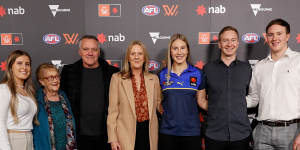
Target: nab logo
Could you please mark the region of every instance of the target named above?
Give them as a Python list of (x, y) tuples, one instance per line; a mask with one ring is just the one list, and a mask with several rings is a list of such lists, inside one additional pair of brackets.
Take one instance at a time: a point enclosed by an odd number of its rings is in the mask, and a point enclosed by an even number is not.
[(159, 69), (160, 67), (160, 65), (157, 61), (151, 60), (149, 62), (149, 68), (148, 66), (149, 71), (155, 71)]
[(217, 44), (218, 40), (218, 32), (199, 32), (198, 38), (199, 40), (198, 44)]
[(107, 35), (107, 36), (102, 33), (100, 35), (98, 32), (97, 37), (98, 41), (102, 44), (106, 42), (124, 42), (126, 38), (125, 37), (125, 36), (120, 33), (116, 35)]
[(24, 15), (25, 13), (25, 9), (20, 6), (16, 8), (7, 8), (7, 12), (6, 10), (1, 4), (0, 7), (0, 17), (2, 18), (6, 15)]
[(242, 36), (242, 41), (244, 41), (246, 43), (255, 43), (259, 42), (260, 38), (258, 34), (254, 33), (247, 33)]
[(79, 40), (78, 37), (78, 33), (74, 33), (70, 34), (66, 33), (63, 33), (63, 35), (66, 41), (65, 42), (66, 45), (72, 45), (77, 44)]
[(57, 44), (61, 41), (61, 37), (59, 35), (55, 34), (47, 34), (43, 36), (43, 41), (47, 44)]
[(215, 6), (208, 7), (208, 12), (207, 11), (204, 5), (199, 5), (195, 11), (197, 12), (197, 15), (199, 15), (203, 16), (208, 13), (209, 13), (210, 14), (222, 14), (226, 13), (226, 7), (222, 6), (224, 5), (217, 6), (213, 7)]
[(152, 5), (146, 5), (148, 6), (144, 6), (142, 9), (142, 13), (145, 15), (150, 16), (154, 16), (159, 14), (160, 12), (160, 8), (158, 6)]
[(164, 16), (177, 16), (178, 12), (178, 5), (172, 5), (171, 7), (168, 5), (162, 5), (163, 8), (165, 13)]

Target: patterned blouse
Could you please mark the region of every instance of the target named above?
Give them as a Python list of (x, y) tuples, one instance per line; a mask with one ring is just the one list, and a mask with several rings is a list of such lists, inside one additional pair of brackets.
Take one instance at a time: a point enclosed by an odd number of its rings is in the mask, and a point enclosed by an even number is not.
[(133, 75), (131, 79), (132, 81), (132, 85), (134, 94), (135, 102), (135, 107), (137, 119), (137, 122), (142, 122), (148, 120), (149, 120), (148, 103), (147, 94), (145, 84), (144, 77), (143, 73), (140, 74), (141, 78), (141, 81), (140, 90), (137, 89), (136, 82), (134, 77)]

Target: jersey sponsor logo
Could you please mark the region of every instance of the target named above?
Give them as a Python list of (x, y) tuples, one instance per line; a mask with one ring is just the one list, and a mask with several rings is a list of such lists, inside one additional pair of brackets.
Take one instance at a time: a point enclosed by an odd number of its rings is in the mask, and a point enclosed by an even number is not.
[(194, 76), (190, 77), (190, 86), (197, 86), (197, 77), (192, 77)]

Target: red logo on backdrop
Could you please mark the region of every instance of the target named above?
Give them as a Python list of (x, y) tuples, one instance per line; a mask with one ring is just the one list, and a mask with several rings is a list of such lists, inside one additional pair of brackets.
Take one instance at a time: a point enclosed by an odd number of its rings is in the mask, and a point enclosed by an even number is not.
[(1, 45), (23, 45), (23, 38), (22, 33), (1, 33)]
[(197, 9), (195, 10), (197, 14), (198, 15), (199, 15), (203, 16), (208, 13), (209, 14), (222, 14), (226, 13), (226, 7), (222, 5), (219, 6), (215, 6), (207, 7), (207, 10), (204, 5), (198, 5)]
[(6, 61), (0, 63), (2, 64), (0, 65), (1, 71), (5, 71), (6, 69)]
[(202, 69), (203, 69), (204, 64), (203, 61), (199, 60), (201, 61), (197, 61), (195, 65), (197, 68)]
[(164, 16), (177, 16), (178, 12), (178, 11), (177, 8), (178, 10), (178, 5), (172, 5), (171, 7), (168, 5), (162, 5), (162, 7), (163, 7), (165, 12)]
[(198, 39), (199, 39), (198, 44), (217, 44), (218, 40), (218, 32), (199, 32)]
[(0, 6), (0, 17), (4, 17), (6, 14), (6, 10), (1, 4)]
[(121, 17), (121, 4), (98, 4), (98, 16), (101, 17)]
[(120, 68), (121, 68), (121, 60), (106, 60), (109, 64), (115, 67)]
[(106, 38), (106, 37), (102, 32), (101, 34), (97, 34), (97, 38), (100, 43), (102, 44), (107, 41)]
[(297, 34), (296, 41), (297, 39), (297, 43), (300, 43), (300, 34)]
[(79, 40), (78, 37), (78, 33), (74, 33), (70, 34), (66, 33), (63, 33), (63, 35), (66, 41), (65, 42), (66, 45), (72, 45), (77, 44)]
[(201, 15), (202, 16), (207, 13), (206, 11), (206, 7), (205, 9), (204, 5), (199, 5), (196, 10), (197, 14), (197, 15)]

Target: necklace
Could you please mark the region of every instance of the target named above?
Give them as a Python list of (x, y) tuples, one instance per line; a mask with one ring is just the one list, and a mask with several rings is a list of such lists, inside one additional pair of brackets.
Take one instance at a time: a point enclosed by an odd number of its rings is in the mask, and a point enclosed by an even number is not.
[(17, 83), (16, 87), (23, 89), (24, 89), (24, 86), (22, 85), (18, 85)]

